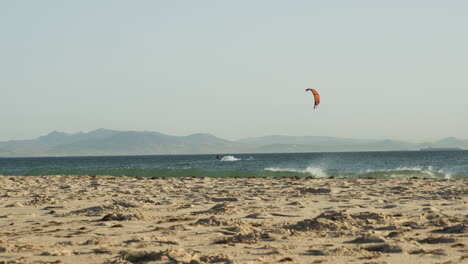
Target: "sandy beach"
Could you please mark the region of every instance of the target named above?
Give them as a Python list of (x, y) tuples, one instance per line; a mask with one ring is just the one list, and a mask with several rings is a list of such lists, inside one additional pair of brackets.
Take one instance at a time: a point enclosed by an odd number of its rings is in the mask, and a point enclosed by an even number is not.
[(468, 180), (392, 179), (235, 178), (143, 178), (100, 176), (0, 176), (0, 263), (276, 263), (468, 263)]

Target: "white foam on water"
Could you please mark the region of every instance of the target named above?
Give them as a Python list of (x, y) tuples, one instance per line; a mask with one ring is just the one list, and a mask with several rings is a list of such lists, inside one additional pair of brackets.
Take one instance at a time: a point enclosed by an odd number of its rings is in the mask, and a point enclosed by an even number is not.
[(242, 160), (233, 156), (225, 156), (220, 160), (223, 161), (239, 161)]
[(444, 175), (444, 179), (452, 179), (452, 174), (448, 172), (447, 172), (443, 169), (441, 169), (437, 171), (439, 173)]
[(446, 179), (450, 179), (451, 175), (442, 169), (435, 171), (432, 166), (428, 166), (427, 168), (417, 167), (401, 167), (390, 169), (380, 169), (382, 170), (376, 169), (378, 170), (369, 169), (365, 171), (365, 174), (380, 173), (382, 173), (391, 178), (398, 178), (404, 176), (416, 176), (417, 174), (422, 175), (429, 178), (439, 178), (442, 176)]
[(312, 167), (307, 167), (306, 169), (302, 169), (284, 168), (267, 168), (263, 169), (266, 171), (279, 172), (293, 172), (305, 174), (309, 174), (312, 176), (320, 178), (324, 178), (328, 177), (328, 176), (325, 171), (320, 168)]

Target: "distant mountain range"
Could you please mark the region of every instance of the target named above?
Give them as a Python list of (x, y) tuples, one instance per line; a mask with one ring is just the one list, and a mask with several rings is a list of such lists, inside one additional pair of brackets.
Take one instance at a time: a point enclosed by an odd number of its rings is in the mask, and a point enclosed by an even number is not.
[(238, 153), (276, 153), (299, 152), (328, 152), (351, 151), (381, 151), (404, 150), (418, 150), (422, 148), (455, 148), (468, 149), (468, 140), (463, 140), (451, 137), (432, 142), (415, 143), (391, 140), (370, 140), (317, 136), (274, 136), (254, 137), (233, 141), (222, 139), (210, 134), (195, 134), (187, 136), (176, 136), (166, 135), (158, 132), (138, 131), (120, 131), (105, 129), (98, 129), (90, 132), (70, 134), (56, 131), (32, 140), (15, 140), (0, 142), (0, 156), (7, 157), (69, 156), (132, 155), (188, 154), (215, 154)]

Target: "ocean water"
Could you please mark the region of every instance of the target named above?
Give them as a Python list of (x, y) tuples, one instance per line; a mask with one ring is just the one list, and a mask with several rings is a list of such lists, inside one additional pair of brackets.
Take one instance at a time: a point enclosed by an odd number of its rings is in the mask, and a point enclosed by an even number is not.
[(468, 178), (468, 151), (406, 151), (402, 152), (356, 152), (334, 153), (290, 153), (268, 154), (246, 154), (212, 155), (174, 155), (75, 157), (12, 158), (0, 158), (0, 175), (101, 175), (152, 177), (290, 177), (294, 176), (323, 178), (330, 177), (373, 177), (378, 178), (411, 177), (445, 179), (462, 178)]

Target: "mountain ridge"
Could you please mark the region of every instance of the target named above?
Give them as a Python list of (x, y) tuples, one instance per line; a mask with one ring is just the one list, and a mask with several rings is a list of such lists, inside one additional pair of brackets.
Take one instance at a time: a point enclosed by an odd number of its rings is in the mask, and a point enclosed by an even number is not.
[(36, 139), (0, 141), (0, 156), (5, 157), (71, 156), (133, 155), (197, 154), (241, 153), (318, 152), (372, 151), (418, 150), (424, 148), (459, 148), (468, 149), (468, 140), (464, 140), (453, 137), (448, 137), (432, 142), (416, 143), (387, 139), (380, 140), (370, 139), (358, 139), (324, 136), (291, 136), (275, 135), (245, 138), (237, 140), (229, 140), (223, 139), (209, 133), (197, 133), (186, 136), (176, 136), (150, 131), (123, 131), (102, 128), (87, 132), (69, 133), (53, 131), (46, 135), (40, 136)]

